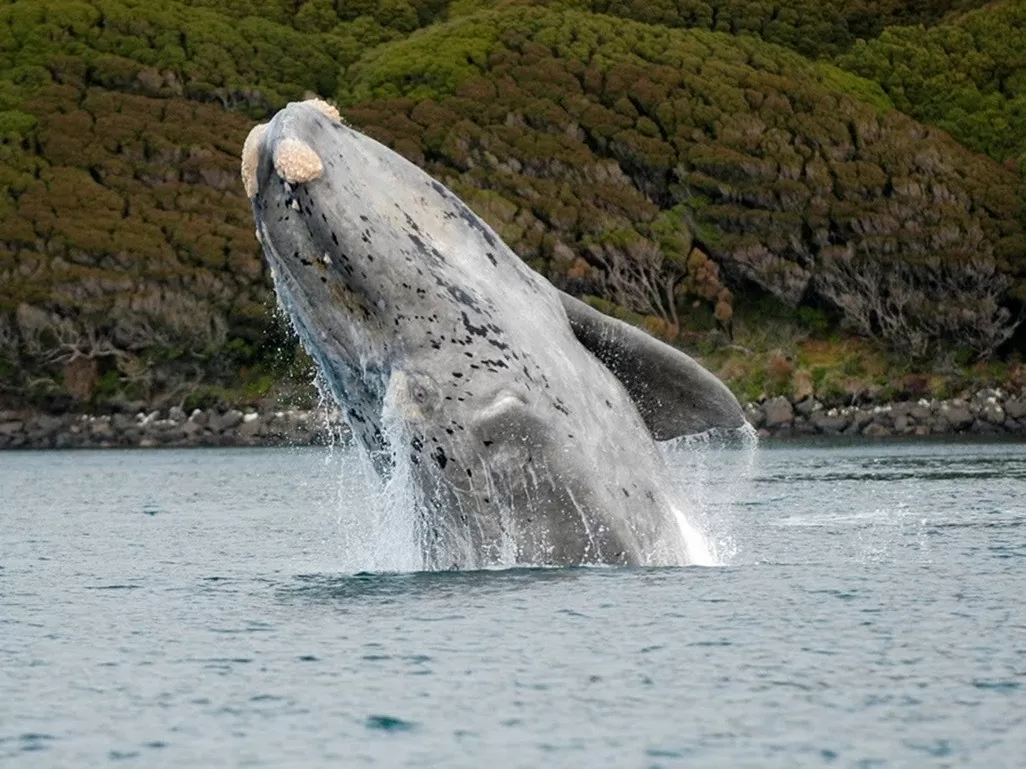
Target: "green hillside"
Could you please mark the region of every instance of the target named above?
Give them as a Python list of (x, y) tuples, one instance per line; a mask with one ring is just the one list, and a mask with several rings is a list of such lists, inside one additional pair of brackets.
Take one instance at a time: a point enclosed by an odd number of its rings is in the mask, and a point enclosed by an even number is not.
[(1018, 162), (1026, 142), (1023, 60), (1005, 29), (1023, 15), (1023, 0), (974, 10), (967, 3), (656, 2), (262, 2), (239, 0), (21, 0), (0, 6), (0, 396), (3, 403), (102, 408), (127, 400), (195, 403), (211, 399), (252, 400), (303, 364), (278, 317), (237, 171), (237, 154), (249, 127), (291, 100), (315, 94), (337, 100), (350, 122), (418, 162), (464, 197), (526, 261), (560, 286), (708, 356), (741, 391), (790, 387), (761, 375), (767, 359), (811, 367), (807, 344), (818, 343), (817, 385), (836, 374), (887, 377), (945, 360), (956, 379), (976, 357), (1015, 362), (1017, 342), (1007, 342), (1026, 294), (1026, 198)]
[(1026, 41), (1022, 38), (1026, 25), (1026, 3), (1020, 1), (995, 4), (967, 14), (943, 26), (927, 30), (914, 25), (885, 30), (878, 39), (860, 43), (838, 60), (842, 66), (880, 83), (898, 108), (922, 121), (943, 128), (970, 149), (986, 153), (1013, 168), (1026, 168)]

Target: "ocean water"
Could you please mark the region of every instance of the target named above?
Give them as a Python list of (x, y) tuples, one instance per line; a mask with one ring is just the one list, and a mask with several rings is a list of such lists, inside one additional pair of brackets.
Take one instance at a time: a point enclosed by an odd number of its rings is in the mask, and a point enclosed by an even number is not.
[(789, 445), (748, 450), (687, 446), (671, 454), (691, 522), (705, 532), (720, 566), (667, 569), (523, 569), (469, 573), (366, 573), (415, 563), (397, 513), (370, 493), (364, 468), (343, 449), (0, 453), (0, 766), (7, 767), (350, 767), (936, 767), (1026, 766), (1026, 447), (1017, 444), (891, 443), (854, 445)]

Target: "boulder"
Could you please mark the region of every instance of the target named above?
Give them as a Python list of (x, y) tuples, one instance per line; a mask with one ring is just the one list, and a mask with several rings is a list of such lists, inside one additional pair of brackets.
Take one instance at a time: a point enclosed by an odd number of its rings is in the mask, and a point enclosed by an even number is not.
[(998, 403), (989, 404), (983, 409), (982, 416), (985, 421), (993, 425), (999, 426), (1003, 424), (1006, 418), (1005, 410)]
[(105, 440), (112, 439), (115, 433), (109, 420), (100, 418), (91, 422), (89, 426), (89, 433), (92, 438), (99, 440)]
[(24, 431), (24, 422), (20, 421), (10, 421), (0, 424), (0, 435), (10, 438), (20, 434)]
[(868, 437), (887, 437), (893, 435), (891, 429), (875, 421), (865, 427), (862, 431), (861, 435)]
[(851, 415), (833, 410), (827, 412), (820, 411), (813, 414), (811, 421), (819, 431), (828, 434), (837, 434), (841, 432), (851, 424)]
[(966, 406), (958, 405), (953, 406), (945, 404), (940, 408), (940, 414), (952, 430), (961, 431), (967, 429), (973, 424), (974, 418), (971, 412)]
[(908, 412), (910, 417), (921, 423), (930, 419), (933, 415), (934, 411), (930, 404), (925, 402), (921, 402), (914, 405)]
[(765, 426), (770, 429), (790, 424), (794, 416), (793, 408), (787, 398), (779, 396), (768, 400), (763, 408), (765, 413)]
[(1013, 419), (1018, 420), (1023, 419), (1026, 415), (1026, 400), (1010, 399), (1004, 403), (1004, 410), (1007, 416)]
[[(245, 419), (242, 424), (237, 427), (236, 434), (240, 439), (250, 442), (262, 433), (263, 424), (259, 418), (254, 419)], [(245, 415), (248, 417), (252, 415)]]
[(977, 434), (993, 434), (1002, 432), (1002, 429), (988, 421), (980, 419), (976, 419), (971, 426), (971, 432)]
[(233, 409), (221, 414), (212, 414), (207, 425), (214, 433), (221, 433), (233, 429), (242, 423), (244, 417), (241, 411)]
[(763, 426), (765, 422), (765, 413), (758, 405), (749, 403), (744, 408), (744, 413), (747, 420), (752, 427), (757, 429)]
[(809, 417), (815, 412), (822, 409), (822, 405), (812, 397), (807, 397), (795, 403), (794, 408), (795, 411), (805, 417)]

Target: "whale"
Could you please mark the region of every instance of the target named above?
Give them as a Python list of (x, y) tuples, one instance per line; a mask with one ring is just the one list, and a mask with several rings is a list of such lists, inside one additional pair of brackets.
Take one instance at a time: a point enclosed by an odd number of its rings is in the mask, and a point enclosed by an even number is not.
[(667, 567), (708, 561), (700, 533), (689, 523), (657, 442), (713, 430), (734, 430), (745, 425), (744, 413), (727, 387), (689, 356), (561, 291), (523, 262), (480, 217), (444, 185), (394, 151), (345, 124), (334, 107), (318, 99), (291, 103), (249, 133), (242, 151), (241, 174), (277, 297), (330, 393), (383, 484), (402, 483), (408, 486), (425, 570), (605, 564)]

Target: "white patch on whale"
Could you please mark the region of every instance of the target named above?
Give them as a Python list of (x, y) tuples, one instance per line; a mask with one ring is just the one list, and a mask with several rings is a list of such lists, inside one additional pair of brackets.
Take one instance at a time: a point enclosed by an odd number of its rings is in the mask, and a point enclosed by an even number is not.
[(267, 124), (259, 124), (249, 132), (243, 146), (241, 162), (241, 176), (246, 194), (249, 199), (253, 199), (258, 190), (257, 174), (259, 159), (259, 146), (267, 130)]
[(323, 164), (317, 152), (305, 142), (292, 138), (286, 138), (279, 143), (275, 150), (273, 161), (275, 170), (279, 176), (290, 184), (305, 184), (320, 178), (323, 172)]

